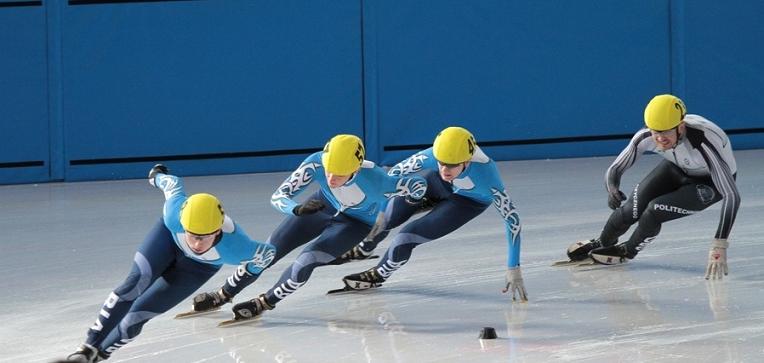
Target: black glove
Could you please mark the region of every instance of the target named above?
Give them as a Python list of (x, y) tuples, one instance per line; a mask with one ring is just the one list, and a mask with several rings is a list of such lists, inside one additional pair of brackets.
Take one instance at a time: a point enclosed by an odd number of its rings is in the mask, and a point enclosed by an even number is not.
[(217, 292), (205, 293), (201, 293), (194, 297), (193, 302), (193, 311), (205, 311), (214, 309), (219, 307), (231, 301), (231, 298), (226, 295), (221, 288), (221, 290)]
[(620, 207), (622, 202), (626, 200), (627, 198), (624, 193), (619, 190), (614, 191), (616, 192), (610, 192), (608, 196), (608, 206), (612, 209), (614, 210)]
[(412, 205), (419, 206), (424, 203), (427, 199), (426, 197), (421, 197), (423, 198), (417, 199), (413, 198), (411, 195), (408, 195), (404, 196), (404, 201), (409, 204)]
[(156, 175), (160, 173), (165, 174), (169, 174), (169, 170), (165, 165), (161, 164), (155, 164), (151, 169), (148, 175), (149, 182), (152, 186), (156, 186), (154, 184), (154, 179)]
[(311, 199), (304, 203), (296, 206), (293, 210), (293, 213), (298, 216), (313, 214), (325, 208), (325, 206), (321, 200)]

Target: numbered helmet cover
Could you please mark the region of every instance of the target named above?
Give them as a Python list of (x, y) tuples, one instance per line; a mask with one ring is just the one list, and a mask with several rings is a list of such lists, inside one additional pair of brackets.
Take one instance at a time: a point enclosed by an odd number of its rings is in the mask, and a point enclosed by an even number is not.
[(181, 207), (180, 220), (185, 231), (199, 235), (205, 235), (210, 234), (220, 229), (223, 223), (224, 217), (224, 211), (220, 202), (215, 196), (205, 193), (200, 193), (193, 195), (187, 199)]
[(365, 150), (362, 140), (356, 136), (347, 134), (341, 134), (333, 137), (325, 146), (321, 157), (322, 163), (326, 172), (335, 175), (346, 176), (355, 173), (360, 167), (365, 157)]

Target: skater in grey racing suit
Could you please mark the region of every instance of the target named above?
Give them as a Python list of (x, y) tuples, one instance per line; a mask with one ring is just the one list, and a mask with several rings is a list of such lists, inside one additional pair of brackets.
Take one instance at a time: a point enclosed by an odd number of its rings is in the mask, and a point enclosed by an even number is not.
[[(719, 126), (699, 115), (687, 114), (684, 104), (678, 97), (666, 94), (655, 96), (645, 108), (645, 127), (637, 132), (626, 147), (607, 170), (605, 178), (609, 206), (613, 211), (598, 238), (587, 241), (579, 241), (569, 247), (568, 256), (573, 260), (580, 260), (590, 256), (598, 263), (609, 264), (622, 263), (633, 258), (644, 248), (657, 237), (664, 222), (688, 216), (705, 209), (718, 202), (722, 202), (719, 223), (711, 245), (705, 279), (721, 279), (728, 271), (726, 259), (727, 240), (733, 225), (740, 203), (740, 198), (736, 185), (737, 167), (729, 138)], [(648, 151), (661, 155), (664, 159), (640, 182), (636, 185), (628, 197), (620, 190), (620, 180), (625, 171), (635, 163), (640, 155)], [(625, 233), (634, 222), (638, 224), (629, 239), (620, 244), (616, 244), (619, 237)]]

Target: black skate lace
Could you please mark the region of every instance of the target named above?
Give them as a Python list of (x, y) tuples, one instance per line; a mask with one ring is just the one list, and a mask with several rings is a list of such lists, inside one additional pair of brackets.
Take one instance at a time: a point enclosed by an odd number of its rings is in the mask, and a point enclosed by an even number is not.
[(356, 246), (352, 251), (354, 259), (355, 258), (364, 258), (368, 256), (371, 252), (367, 252), (363, 250), (360, 246)]
[(380, 279), (376, 271), (377, 270), (372, 269), (361, 273), (360, 277), (363, 281), (370, 282), (376, 282)]

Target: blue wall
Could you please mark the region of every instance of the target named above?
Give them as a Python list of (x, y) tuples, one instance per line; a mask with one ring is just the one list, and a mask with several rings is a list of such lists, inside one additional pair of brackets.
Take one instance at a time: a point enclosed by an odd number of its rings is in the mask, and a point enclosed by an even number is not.
[(456, 123), (471, 129), (484, 149), (497, 160), (604, 155), (616, 154), (639, 126), (644, 105), (654, 94), (672, 92), (684, 98), (691, 112), (705, 115), (730, 131), (736, 148), (764, 148), (764, 122), (755, 106), (764, 97), (764, 50), (757, 45), (764, 36), (764, 26), (756, 17), (764, 11), (764, 2), (740, 1), (734, 7), (710, 0), (535, 1), (385, 0), (333, 1), (284, 0), (134, 1), (63, 0), (0, 2), (0, 183), (131, 178), (143, 177), (152, 164), (165, 161), (182, 175), (195, 175), (290, 170), (335, 133), (353, 133), (365, 137), (369, 159), (389, 165), (430, 143), (439, 129)]
[(49, 164), (49, 137), (47, 99), (47, 73), (45, 12), (41, 5), (5, 7), (6, 0), (1, 0), (0, 5), (0, 183), (17, 182), (47, 181)]
[[(336, 131), (362, 134), (361, 47), (359, 22), (360, 6), (358, 2), (336, 1), (188, 1), (182, 2), (67, 6), (63, 13), (63, 68), (65, 144), (64, 151), (68, 164), (66, 178), (70, 180), (119, 176), (137, 160), (190, 159), (171, 163), (184, 169), (184, 174), (283, 170), (299, 163), (306, 152), (286, 157), (279, 152), (320, 148)], [(95, 138), (82, 130), (97, 130)], [(146, 165), (138, 168), (141, 176)]]
[(761, 19), (764, 9), (764, 2), (752, 0), (748, 1), (735, 1), (734, 4), (708, 0), (682, 2), (686, 5), (683, 11), (680, 47), (684, 52), (678, 57), (683, 70), (682, 79), (677, 81), (680, 91), (685, 97), (694, 111), (720, 123), (732, 136), (735, 148), (764, 148), (764, 120), (761, 109), (764, 98), (764, 49), (761, 45), (764, 34), (764, 24)]
[[(559, 157), (616, 153), (623, 143), (571, 143), (541, 144), (549, 139), (574, 137), (618, 135), (634, 132), (638, 128), (642, 107), (653, 94), (671, 91), (670, 67), (669, 8), (664, 1), (623, 0), (618, 2), (588, 1), (504, 1), (467, 3), (457, 0), (410, 1), (402, 0), (367, 1), (369, 12), (375, 15), (377, 92), (379, 133), (386, 149), (401, 149), (401, 146), (430, 143), (439, 130), (454, 123), (466, 126), (475, 134), (479, 143), (504, 145), (485, 149), (495, 159)], [(382, 163), (395, 162), (414, 149), (407, 148), (403, 151), (382, 156)], [(535, 145), (505, 146), (524, 140), (537, 140)]]

